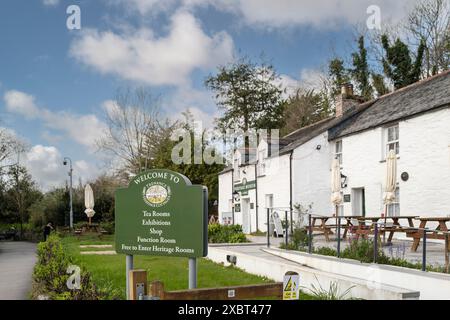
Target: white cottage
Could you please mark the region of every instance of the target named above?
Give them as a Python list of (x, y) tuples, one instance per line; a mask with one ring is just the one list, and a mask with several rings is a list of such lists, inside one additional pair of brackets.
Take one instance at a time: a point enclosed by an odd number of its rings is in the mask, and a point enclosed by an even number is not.
[(242, 224), (245, 232), (265, 231), (267, 227), (267, 211), (275, 211), (284, 216), (286, 211), (296, 217), (295, 206), (311, 207), (312, 214), (331, 215), (333, 210), (330, 200), (331, 191), (330, 180), (332, 158), (337, 157), (341, 158), (345, 202), (340, 211), (345, 215), (379, 216), (384, 210), (382, 198), (386, 155), (388, 150), (396, 150), (398, 157), (398, 179), (397, 201), (388, 208), (388, 215), (450, 216), (450, 72), (446, 72), (366, 103), (361, 104), (357, 97), (353, 96), (351, 87), (346, 86), (336, 108), (336, 116), (299, 130), (281, 139), (279, 152), (270, 152), (270, 141), (260, 141), (257, 150), (246, 151), (237, 150), (234, 155), (233, 164), (219, 175), (219, 218), (222, 223)]

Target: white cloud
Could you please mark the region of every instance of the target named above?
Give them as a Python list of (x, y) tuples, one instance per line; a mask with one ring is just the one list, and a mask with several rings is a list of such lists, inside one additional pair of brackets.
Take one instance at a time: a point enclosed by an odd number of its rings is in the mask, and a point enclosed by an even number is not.
[[(25, 154), (24, 164), (28, 169), (33, 178), (45, 192), (53, 187), (63, 186), (68, 177), (68, 167), (64, 167), (63, 162), (63, 157), (58, 149), (52, 146), (35, 145), (30, 150), (30, 151)], [(73, 184), (77, 183), (80, 177), (84, 183), (85, 182), (94, 178), (98, 175), (96, 168), (92, 165), (83, 160), (73, 162)]]
[[(240, 15), (247, 24), (258, 27), (286, 27), (300, 25), (309, 25), (319, 29), (332, 28), (341, 23), (355, 24), (364, 22), (368, 20), (367, 8), (372, 5), (378, 5), (381, 10), (382, 20), (386, 21), (388, 20), (396, 22), (405, 17), (408, 8), (418, 2), (418, 0), (399, 0), (395, 1), (387, 0), (313, 0), (309, 1), (287, 0), (220, 0), (216, 1), (209, 1), (210, 4), (217, 6), (222, 9), (227, 9)], [(198, 2), (198, 0), (183, 0), (187, 3)]]
[(281, 74), (279, 79), (277, 80), (275, 84), (277, 85), (281, 85), (281, 88), (286, 91), (285, 92), (283, 96), (285, 97), (283, 98), (287, 98), (290, 96), (295, 93), (299, 86), (299, 80), (295, 79), (288, 75), (282, 74)]
[(10, 112), (20, 114), (24, 116), (29, 119), (34, 118), (38, 115), (39, 111), (35, 104), (35, 98), (32, 96), (22, 92), (14, 90), (5, 92), (4, 99), (6, 105), (6, 109)]
[(280, 28), (309, 25), (319, 29), (330, 29), (341, 23), (356, 24), (366, 22), (369, 16), (367, 10), (369, 6), (376, 5), (380, 7), (382, 21), (396, 23), (405, 17), (408, 11), (418, 0), (348, 0), (344, 1), (340, 0), (170, 0), (166, 1), (148, 0), (116, 0), (114, 3), (123, 5), (136, 11), (143, 15), (158, 13), (162, 11), (168, 11), (180, 8), (193, 12), (197, 7), (214, 6), (218, 11), (229, 12), (240, 18), (245, 24), (253, 27), (274, 28)]
[(178, 87), (169, 100), (163, 103), (164, 110), (168, 113), (172, 120), (184, 120), (182, 113), (188, 110), (190, 111), (195, 121), (201, 121), (204, 128), (209, 128), (214, 127), (214, 121), (218, 114), (217, 107), (212, 97), (212, 93), (208, 91), (194, 88), (190, 85), (187, 85), (182, 87)]
[(176, 2), (176, 0), (130, 0), (106, 0), (110, 4), (120, 5), (124, 6), (130, 10), (134, 10), (138, 12), (142, 15), (150, 13), (154, 14), (163, 11), (165, 11), (172, 7)]
[(113, 74), (126, 79), (153, 85), (180, 85), (186, 83), (191, 73), (197, 69), (206, 69), (228, 61), (232, 59), (234, 47), (231, 37), (225, 32), (219, 32), (210, 37), (204, 33), (198, 21), (188, 12), (177, 12), (171, 19), (170, 32), (164, 37), (157, 37), (151, 29), (142, 28), (132, 33), (128, 32), (121, 34), (117, 34), (111, 31), (102, 32), (92, 29), (84, 31), (81, 36), (75, 39), (71, 45), (70, 56), (104, 74)]
[(105, 129), (105, 124), (99, 120), (94, 114), (82, 115), (77, 115), (62, 111), (58, 112), (53, 112), (47, 109), (36, 106), (34, 96), (22, 92), (13, 90), (5, 93), (4, 99), (6, 108), (9, 112), (24, 116), (29, 119), (37, 119), (43, 121), (47, 128), (59, 131), (63, 133), (81, 145), (89, 147), (90, 151), (94, 151), (96, 145), (96, 141)]
[(323, 89), (323, 84), (327, 76), (324, 72), (317, 69), (303, 69), (300, 73), (300, 80), (301, 86), (305, 89), (310, 90), (314, 90), (318, 91)]
[(59, 0), (44, 0), (42, 1), (45, 6), (55, 6), (59, 4)]

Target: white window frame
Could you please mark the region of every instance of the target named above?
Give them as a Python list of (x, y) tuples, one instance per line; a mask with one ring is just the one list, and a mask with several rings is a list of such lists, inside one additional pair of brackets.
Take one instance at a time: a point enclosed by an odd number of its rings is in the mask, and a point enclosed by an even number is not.
[[(343, 162), (343, 140), (339, 140), (335, 142), (335, 158), (338, 158), (339, 160), (340, 165), (342, 168)], [(340, 150), (338, 150), (338, 146), (340, 146)]]
[[(394, 146), (396, 153), (398, 157), (400, 153), (400, 137), (399, 126), (397, 123), (396, 125), (388, 127), (385, 128), (385, 136), (384, 151), (385, 153), (384, 158), (386, 159), (392, 147), (393, 146)], [(391, 131), (393, 129), (397, 130), (396, 131), (397, 135), (394, 139), (390, 140), (389, 133), (390, 129)]]

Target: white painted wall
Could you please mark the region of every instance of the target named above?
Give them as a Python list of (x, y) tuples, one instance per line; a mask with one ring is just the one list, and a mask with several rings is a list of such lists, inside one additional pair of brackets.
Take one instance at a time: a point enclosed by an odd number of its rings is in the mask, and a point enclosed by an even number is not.
[[(330, 145), (328, 141), (328, 135), (326, 132), (314, 138), (295, 150), (293, 160), (293, 205), (300, 204), (305, 207), (312, 205), (312, 214), (323, 215), (329, 215), (333, 213), (333, 209), (330, 201), (331, 195), (331, 154)], [(321, 150), (316, 150), (319, 145)]]
[(218, 184), (219, 182), (219, 202), (218, 206), (219, 222), (222, 223), (222, 219), (224, 211), (225, 212), (229, 212), (233, 211), (229, 204), (232, 199), (232, 175), (233, 173), (234, 172), (230, 171), (223, 174), (219, 175)]
[[(398, 179), (400, 190), (400, 213), (404, 216), (445, 216), (450, 214), (450, 110), (449, 108), (425, 114), (399, 123), (400, 139), (400, 154), (398, 160)], [(365, 188), (366, 200), (366, 216), (380, 215), (384, 211), (382, 198), (385, 170), (383, 128), (375, 129), (343, 138), (343, 174), (348, 175), (348, 188), (344, 190), (346, 194), (351, 194), (352, 188)], [(352, 215), (352, 203), (346, 203), (345, 208), (345, 215)], [(401, 181), (400, 176), (402, 172), (408, 172), (410, 177), (407, 182)]]
[(405, 171), (409, 173), (410, 177), (409, 182), (400, 182), (400, 200), (401, 214), (406, 215), (433, 216), (450, 215), (450, 108), (427, 114), (400, 123), (400, 149), (399, 174)]
[(285, 155), (278, 157), (270, 158), (266, 160), (266, 175), (258, 178), (258, 193), (259, 215), (259, 229), (265, 232), (267, 229), (267, 213), (266, 196), (273, 195), (273, 209), (280, 213), (284, 212), (284, 210), (289, 210), (290, 204), (290, 167), (289, 155)]

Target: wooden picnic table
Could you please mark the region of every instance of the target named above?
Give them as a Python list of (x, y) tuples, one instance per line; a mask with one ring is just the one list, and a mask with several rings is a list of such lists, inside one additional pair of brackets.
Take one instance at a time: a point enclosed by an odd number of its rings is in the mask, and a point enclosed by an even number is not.
[[(353, 218), (358, 220), (359, 224), (355, 232), (357, 239), (361, 236), (366, 237), (369, 235), (374, 233), (374, 224), (379, 223), (381, 219), (382, 222), (386, 221), (386, 225), (379, 228), (379, 236), (389, 232), (388, 243), (391, 243), (394, 235), (397, 232), (403, 232), (407, 233), (412, 231), (410, 228), (414, 228), (414, 224), (413, 220), (417, 218), (416, 216), (393, 216), (385, 217), (377, 216), (375, 217), (361, 217)], [(402, 220), (407, 220), (409, 226), (402, 226), (400, 222)], [(370, 226), (367, 226), (366, 221), (371, 221)], [(389, 225), (387, 224), (389, 220)]]
[[(437, 231), (432, 233), (427, 233), (427, 238), (432, 239), (446, 240), (446, 245), (449, 252), (450, 250), (450, 245), (447, 240), (445, 234), (440, 232), (448, 232), (449, 230), (446, 223), (450, 222), (450, 217), (427, 217), (425, 218), (421, 218), (417, 219), (420, 221), (419, 229), (425, 229), (428, 223), (433, 222), (438, 224), (436, 228), (429, 231)], [(420, 243), (420, 239), (423, 238), (424, 232), (423, 230), (416, 230), (416, 231), (408, 233), (407, 236), (414, 239), (412, 249), (413, 252), (416, 252)]]
[[(327, 242), (330, 242), (329, 235), (335, 234), (331, 231), (332, 226), (331, 225), (327, 225), (328, 220), (334, 217), (329, 217), (323, 216), (319, 217), (315, 216), (312, 216), (312, 218), (311, 227), (312, 231), (317, 231), (323, 233)], [(320, 222), (319, 224), (316, 222)]]

